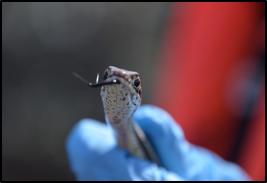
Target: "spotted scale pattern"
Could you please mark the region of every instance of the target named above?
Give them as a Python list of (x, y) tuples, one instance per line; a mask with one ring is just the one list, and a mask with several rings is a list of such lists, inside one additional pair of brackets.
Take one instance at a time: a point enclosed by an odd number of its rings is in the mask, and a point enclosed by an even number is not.
[(105, 113), (106, 117), (106, 121), (114, 130), (117, 140), (119, 146), (126, 149), (131, 153), (141, 158), (147, 158), (134, 131), (132, 117), (134, 113), (141, 104), (141, 86), (137, 88), (134, 84), (135, 80), (137, 79), (141, 80), (140, 76), (138, 73), (117, 68), (118, 67), (109, 66), (105, 72), (108, 72), (108, 76), (105, 81), (111, 81), (115, 79), (120, 81), (120, 84), (107, 85), (101, 86), (101, 95), (103, 103)]
[(145, 135), (141, 129), (133, 119), (133, 113), (137, 110), (141, 103), (142, 94), (141, 81), (140, 74), (136, 72), (124, 70), (113, 66), (109, 66), (104, 73), (104, 80), (109, 83), (115, 80), (120, 82), (115, 84), (102, 85), (100, 94), (102, 98), (103, 105), (105, 113), (105, 118), (108, 125), (112, 128), (115, 133), (118, 145), (123, 148), (127, 150), (132, 154), (140, 158), (148, 159), (154, 162), (158, 165), (160, 165), (158, 158), (153, 148), (147, 139)]

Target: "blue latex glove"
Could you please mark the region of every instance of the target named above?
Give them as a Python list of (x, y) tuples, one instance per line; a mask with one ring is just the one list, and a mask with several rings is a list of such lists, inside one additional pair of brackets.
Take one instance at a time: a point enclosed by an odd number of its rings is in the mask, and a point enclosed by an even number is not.
[(77, 180), (167, 180), (251, 180), (247, 174), (237, 165), (226, 161), (210, 151), (200, 147), (195, 146), (186, 141), (182, 129), (166, 111), (151, 105), (143, 105), (135, 113), (134, 118), (138, 123), (157, 152), (163, 167), (158, 167), (153, 163), (149, 161), (137, 158), (131, 155), (123, 149), (117, 146), (115, 139), (110, 129), (104, 124), (91, 119), (84, 119), (77, 123), (70, 133), (67, 139), (66, 144), (67, 153), (71, 169), (75, 175)]

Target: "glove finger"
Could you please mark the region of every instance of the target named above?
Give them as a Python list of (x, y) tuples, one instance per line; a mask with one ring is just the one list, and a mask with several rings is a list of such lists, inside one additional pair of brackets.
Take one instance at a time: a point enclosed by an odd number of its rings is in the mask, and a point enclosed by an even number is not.
[(199, 147), (193, 145), (186, 141), (183, 132), (181, 128), (169, 114), (165, 111), (157, 107), (150, 105), (143, 105), (135, 112), (134, 118), (143, 130), (151, 143), (157, 152), (162, 164), (167, 170), (175, 173), (181, 177), (186, 180), (250, 180), (249, 176), (237, 165), (224, 160), (214, 153), (204, 148)]
[[(163, 166), (164, 167), (171, 171), (182, 173), (182, 168), (186, 168), (187, 163), (183, 160), (184, 154), (186, 152), (188, 147), (185, 141), (183, 132), (181, 128), (167, 112), (155, 106), (149, 105), (143, 105), (135, 112), (134, 118), (143, 130), (145, 133), (148, 139), (151, 143), (157, 152)], [(185, 164), (182, 167), (181, 164)]]
[[(68, 158), (72, 172), (73, 172), (78, 180), (108, 180), (112, 177), (110, 177), (114, 171), (114, 166), (116, 163), (120, 164), (120, 161), (125, 161), (123, 157), (125, 157), (127, 153), (123, 149), (117, 148), (115, 139), (109, 128), (104, 124), (94, 120), (90, 119), (83, 119), (76, 124), (71, 131), (67, 138), (66, 143), (66, 147)], [(114, 172), (119, 171), (123, 173), (120, 177), (125, 180), (129, 179), (126, 172), (118, 166), (119, 169)], [(113, 178), (117, 176), (113, 176)], [(123, 176), (126, 175), (126, 177)]]

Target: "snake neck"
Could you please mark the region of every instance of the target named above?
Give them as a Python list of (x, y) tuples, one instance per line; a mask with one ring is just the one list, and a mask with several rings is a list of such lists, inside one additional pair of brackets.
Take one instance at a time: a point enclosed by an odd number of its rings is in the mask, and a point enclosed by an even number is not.
[(128, 150), (131, 146), (131, 143), (136, 140), (136, 136), (134, 132), (133, 126), (133, 122), (135, 122), (131, 119), (125, 119), (125, 121), (120, 121), (120, 125), (115, 124), (112, 122), (107, 118), (106, 117), (106, 122), (110, 125), (115, 133), (115, 135), (117, 142), (119, 146)]
[(119, 146), (126, 149), (130, 150), (132, 146), (132, 142), (136, 141), (136, 138), (133, 127), (133, 122), (134, 121), (130, 120), (127, 122), (119, 128), (113, 130), (117, 131), (116, 132), (116, 138)]
[(127, 121), (123, 121), (122, 124), (124, 125), (117, 126), (112, 123), (106, 117), (106, 122), (110, 125), (115, 133), (115, 135), (117, 142), (118, 146), (127, 150), (132, 154), (140, 158), (146, 158), (146, 155), (142, 146), (136, 134), (133, 126), (136, 122), (131, 118)]

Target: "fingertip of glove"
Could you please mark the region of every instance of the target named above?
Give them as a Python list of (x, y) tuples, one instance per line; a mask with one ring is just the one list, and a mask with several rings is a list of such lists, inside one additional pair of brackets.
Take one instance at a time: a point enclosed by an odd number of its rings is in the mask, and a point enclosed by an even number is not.
[(85, 145), (92, 147), (96, 146), (99, 147), (99, 143), (108, 144), (115, 144), (115, 141), (113, 136), (109, 128), (104, 124), (98, 121), (91, 119), (82, 119), (74, 126), (69, 135), (67, 138), (66, 143), (68, 145), (72, 145), (76, 146), (77, 141), (81, 141), (81, 142), (85, 143)]
[(116, 143), (114, 138), (110, 131), (105, 124), (99, 122), (91, 119), (82, 119), (75, 125), (69, 134), (66, 140), (65, 144), (68, 157), (73, 169), (78, 169), (84, 160), (85, 161), (89, 162), (94, 160), (93, 156), (94, 157), (98, 157), (102, 153), (103, 153), (114, 147)]
[(162, 109), (156, 106), (152, 105), (142, 105), (136, 112), (134, 116), (135, 119), (149, 118), (158, 123), (158, 124), (165, 123), (165, 121), (174, 121), (174, 120), (169, 113)]
[(180, 126), (175, 121), (169, 113), (162, 109), (158, 107), (151, 105), (142, 105), (136, 112), (134, 116), (134, 118), (143, 130), (148, 132), (152, 131), (158, 134), (159, 135), (164, 135), (168, 130), (172, 129), (176, 129), (180, 132), (177, 133), (183, 134), (183, 133)]
[(184, 134), (181, 128), (170, 115), (164, 110), (158, 107), (151, 105), (142, 105), (136, 112), (134, 118), (140, 126), (146, 135), (151, 144), (157, 152), (163, 166), (172, 170), (172, 165), (174, 164), (174, 160), (177, 155), (184, 144)]

